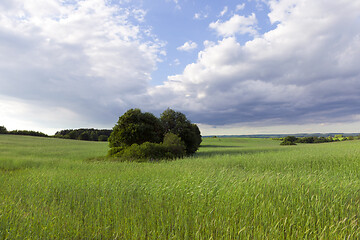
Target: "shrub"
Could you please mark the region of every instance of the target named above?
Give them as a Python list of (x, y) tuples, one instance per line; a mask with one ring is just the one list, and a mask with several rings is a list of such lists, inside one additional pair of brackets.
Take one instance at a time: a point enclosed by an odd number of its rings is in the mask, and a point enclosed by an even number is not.
[(172, 133), (167, 133), (164, 137), (164, 139), (163, 144), (166, 149), (167, 152), (172, 154), (175, 157), (183, 157), (186, 153), (186, 147), (184, 143), (179, 136), (176, 135)]
[(162, 144), (153, 143), (147, 142), (144, 143), (139, 145), (135, 143), (129, 147), (125, 148), (121, 156), (126, 159), (128, 160), (139, 161), (145, 161), (155, 159), (159, 159), (163, 158), (164, 152), (165, 152), (163, 148)]
[(124, 161), (135, 161), (140, 162), (151, 161), (155, 161), (163, 159), (169, 159), (180, 158), (184, 156), (186, 152), (184, 144), (179, 137), (171, 133), (165, 135), (163, 143), (155, 143), (147, 142), (140, 144), (135, 143), (130, 146), (115, 147), (110, 149), (108, 155), (112, 156)]
[(114, 156), (121, 159), (121, 160), (132, 161), (142, 162), (146, 161), (150, 161), (156, 159), (161, 159), (165, 157), (165, 152), (162, 144), (146, 142), (142, 144), (139, 144), (141, 145), (135, 143), (130, 146), (121, 149), (117, 149), (119, 150)]
[(126, 148), (124, 147), (112, 147), (114, 148), (110, 148), (108, 152), (108, 156), (119, 157), (121, 156), (121, 152)]
[(296, 145), (296, 143), (294, 142), (284, 140), (284, 141), (279, 144), (281, 145)]

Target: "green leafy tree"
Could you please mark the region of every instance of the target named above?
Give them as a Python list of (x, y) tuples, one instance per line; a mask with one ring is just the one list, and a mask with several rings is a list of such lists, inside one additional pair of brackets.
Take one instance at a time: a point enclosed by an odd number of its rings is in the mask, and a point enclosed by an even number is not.
[(160, 117), (161, 122), (164, 129), (164, 133), (172, 133), (180, 137), (185, 144), (186, 148), (186, 153), (191, 154), (195, 153), (198, 149), (202, 141), (200, 131), (196, 124), (192, 124), (186, 117), (183, 113), (175, 111), (169, 108), (163, 112)]
[(90, 140), (93, 141), (98, 141), (99, 136), (98, 135), (95, 131), (92, 131), (88, 134), (90, 134)]
[(91, 138), (89, 132), (85, 131), (86, 132), (81, 133), (78, 138), (80, 140), (86, 140), (87, 141), (91, 140)]
[(34, 136), (44, 137), (48, 137), (49, 136), (44, 133), (36, 131), (22, 130), (14, 130), (12, 131), (7, 132), (8, 134), (17, 135)]
[(186, 147), (184, 143), (179, 136), (176, 135), (172, 133), (168, 133), (164, 135), (163, 146), (166, 148), (167, 152), (171, 153), (173, 157), (182, 157), (185, 155), (186, 151)]
[(280, 145), (296, 145), (296, 143), (295, 143), (297, 139), (295, 136), (288, 136), (283, 139), (283, 142), (280, 143)]
[(6, 128), (4, 126), (0, 126), (0, 134), (7, 134), (8, 132)]
[(98, 138), (98, 141), (108, 141), (108, 136), (104, 135), (100, 135)]
[(55, 133), (54, 137), (60, 138), (73, 139), (80, 139), (80, 135), (86, 132), (89, 134), (89, 139), (86, 140), (95, 141), (107, 141), (107, 140), (110, 135), (112, 131), (113, 130), (105, 129), (97, 129), (89, 128), (91, 129), (82, 128), (80, 129), (68, 129), (59, 131)]
[(191, 154), (196, 152), (202, 142), (200, 131), (196, 124), (192, 124), (183, 113), (168, 109), (162, 113), (160, 119), (156, 118), (153, 114), (147, 112), (143, 114), (140, 109), (130, 109), (125, 114), (120, 117), (109, 138), (109, 143), (110, 149), (108, 154), (111, 156), (134, 159), (138, 157), (142, 158), (159, 159), (164, 158), (168, 159), (182, 157), (186, 154)]
[(68, 135), (70, 139), (77, 139), (78, 137), (78, 135), (76, 131), (74, 130), (72, 131), (70, 131)]
[(160, 120), (150, 113), (142, 113), (140, 109), (130, 109), (123, 115), (119, 119), (116, 125), (114, 126), (112, 134), (110, 135), (109, 142), (110, 148), (115, 148), (127, 146), (130, 146), (134, 144), (141, 144), (146, 142), (159, 143), (162, 141), (163, 135), (162, 136), (163, 131)]

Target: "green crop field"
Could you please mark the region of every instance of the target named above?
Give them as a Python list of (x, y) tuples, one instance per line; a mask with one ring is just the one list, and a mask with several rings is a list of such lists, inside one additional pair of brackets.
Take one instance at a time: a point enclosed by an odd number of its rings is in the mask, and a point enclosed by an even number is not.
[(278, 141), (267, 139), (221, 138), (205, 138), (199, 151), (192, 157), (171, 161), (140, 163), (105, 161), (101, 160), (108, 150), (107, 143), (91, 142), (35, 137), (0, 135), (0, 239), (360, 239), (360, 141), (351, 141), (316, 144), (300, 144), (296, 146), (280, 146)]

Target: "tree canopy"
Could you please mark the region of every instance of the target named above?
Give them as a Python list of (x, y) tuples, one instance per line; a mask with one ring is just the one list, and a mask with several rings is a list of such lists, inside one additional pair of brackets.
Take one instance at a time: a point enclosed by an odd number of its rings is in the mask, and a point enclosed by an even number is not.
[[(196, 124), (192, 124), (183, 113), (168, 109), (161, 114), (160, 118), (156, 118), (152, 113), (147, 112), (143, 113), (140, 109), (130, 109), (120, 117), (116, 125), (114, 126), (113, 131), (109, 139), (109, 144), (110, 148), (109, 155), (114, 156), (121, 156), (129, 155), (128, 153), (132, 148), (132, 151), (142, 151), (146, 149), (147, 153), (154, 151), (149, 151), (150, 148), (157, 149), (157, 156), (174, 156), (178, 157), (184, 154), (192, 154), (197, 151), (202, 141), (200, 131)], [(146, 143), (146, 147), (141, 147), (141, 145)], [(160, 150), (166, 153), (159, 153)], [(160, 144), (160, 146), (155, 144)]]
[(202, 141), (200, 131), (196, 124), (192, 124), (186, 117), (183, 113), (175, 111), (169, 108), (163, 112), (160, 117), (161, 122), (164, 129), (164, 133), (168, 133), (170, 132), (178, 135), (185, 144), (186, 148), (186, 153), (189, 154), (195, 153), (198, 149)]
[(120, 117), (116, 125), (114, 126), (112, 134), (110, 136), (109, 141), (110, 147), (123, 147), (130, 146), (133, 144), (141, 144), (145, 142), (160, 143), (163, 137), (163, 129), (160, 120), (150, 113), (142, 113), (140, 109), (130, 109), (124, 114)]
[(4, 126), (0, 126), (0, 134), (7, 134), (8, 132), (6, 128)]
[(103, 129), (94, 129), (92, 128), (88, 129), (83, 128), (79, 129), (68, 129), (59, 131), (55, 133), (54, 137), (60, 138), (73, 139), (81, 140), (94, 141), (107, 141), (112, 131), (113, 130)]
[(50, 137), (46, 134), (38, 131), (26, 130), (16, 130), (8, 131), (5, 126), (0, 126), (0, 134), (20, 135), (32, 136), (45, 137)]

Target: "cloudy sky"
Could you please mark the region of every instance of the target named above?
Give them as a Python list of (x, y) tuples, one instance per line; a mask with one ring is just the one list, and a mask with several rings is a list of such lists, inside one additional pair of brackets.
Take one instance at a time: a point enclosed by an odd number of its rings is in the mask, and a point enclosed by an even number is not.
[(194, 122), (199, 124), (203, 135), (220, 134), (288, 133), (311, 132), (360, 132), (360, 1), (348, 0), (218, 0), (201, 1), (192, 0), (0, 0), (0, 124), (10, 130), (17, 129), (37, 130), (52, 134), (61, 129), (86, 127), (103, 128), (112, 128), (119, 117), (130, 108), (140, 108), (158, 115), (168, 107), (183, 112)]

